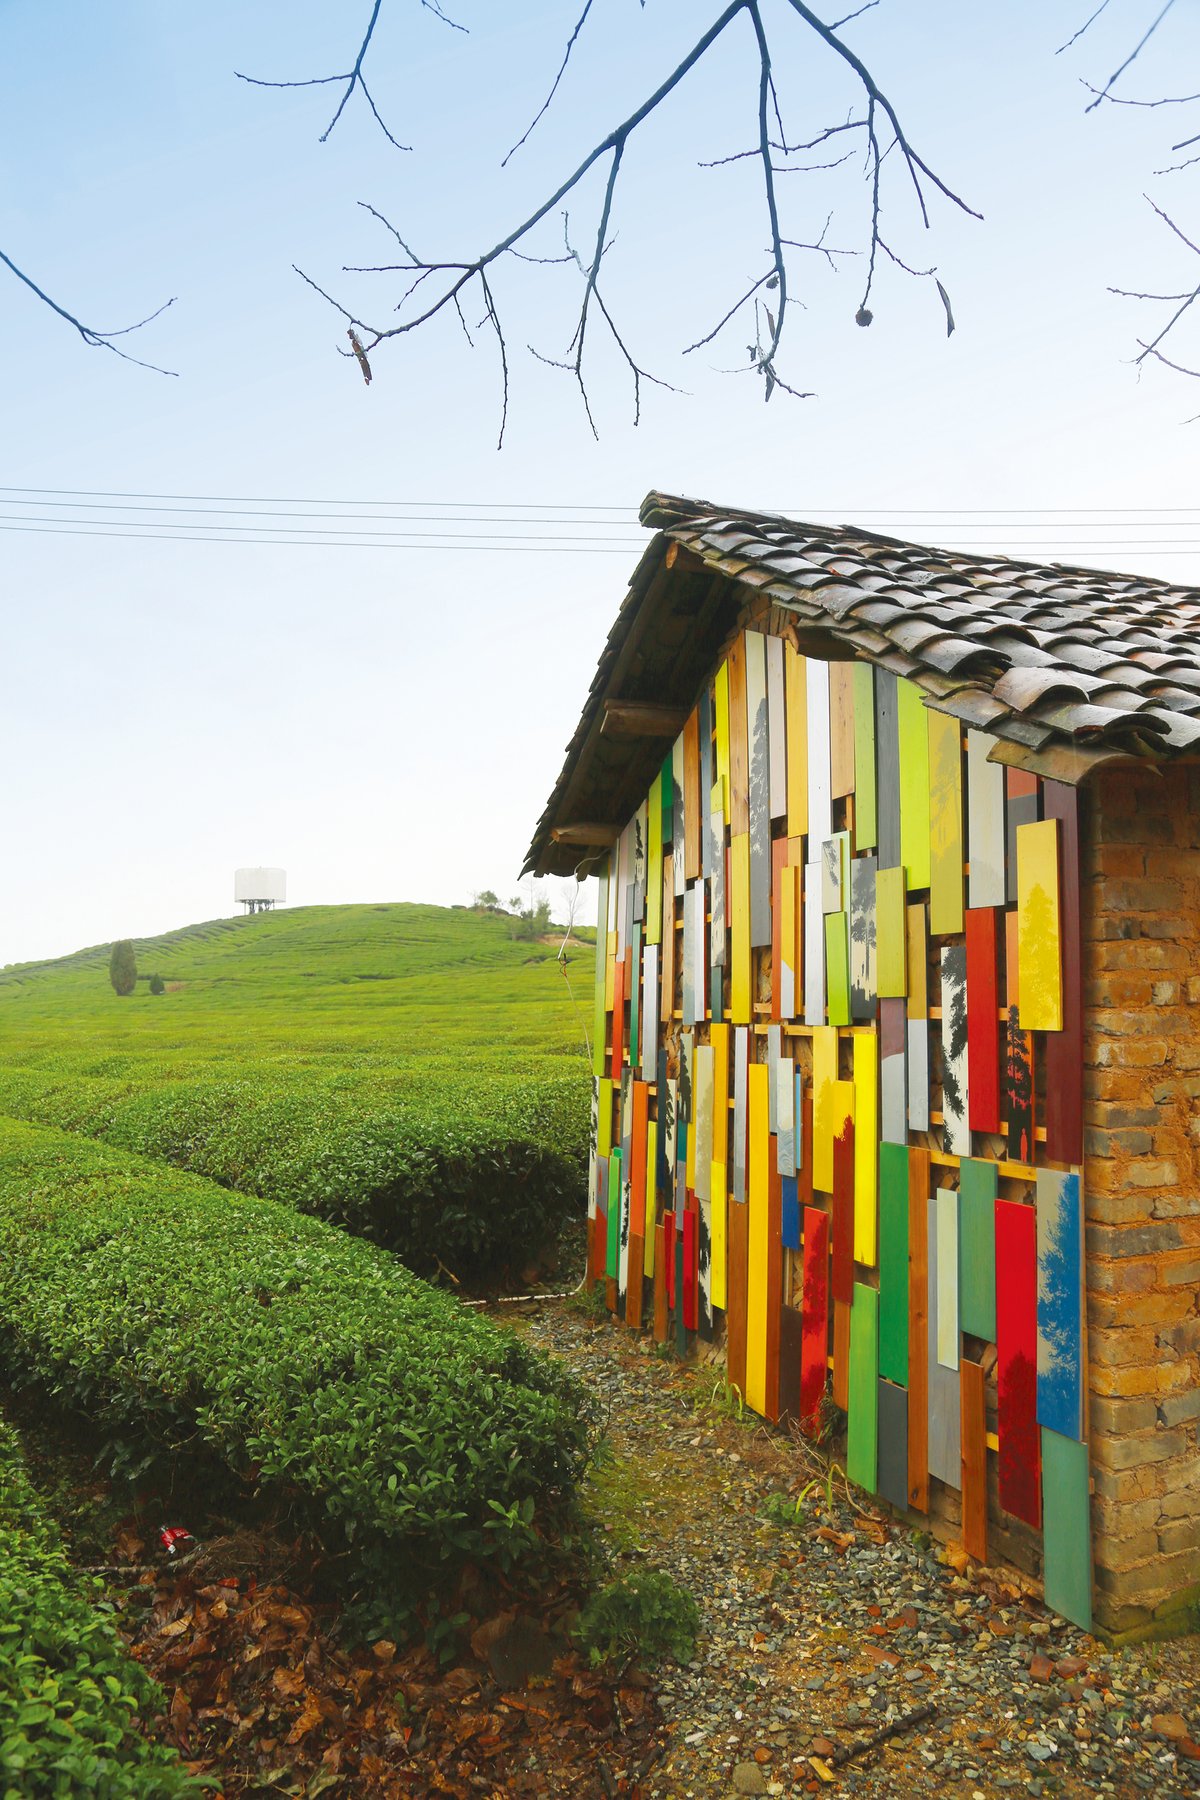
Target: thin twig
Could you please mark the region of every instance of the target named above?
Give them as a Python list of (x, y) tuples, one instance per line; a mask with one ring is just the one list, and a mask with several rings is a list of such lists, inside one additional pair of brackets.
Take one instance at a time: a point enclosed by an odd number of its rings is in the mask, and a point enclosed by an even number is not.
[(87, 346), (107, 349), (124, 360), (157, 373), (177, 377), (178, 373), (134, 356), (117, 345), (113, 340), (140, 330), (162, 315), (176, 301), (174, 296), (144, 318), (129, 326), (105, 332), (86, 325), (77, 317), (57, 302), (1, 250), (0, 261), (49, 308), (77, 331)]
[[(366, 32), (351, 70), (343, 74), (289, 81), (272, 80), (253, 77), (234, 70), (237, 78), (251, 85), (273, 88), (296, 88), (345, 82), (345, 88), (331, 121), (319, 138), (319, 142), (324, 143), (329, 139), (356, 87), (360, 89), (384, 136), (397, 150), (410, 151), (413, 146), (400, 143), (386, 125), (368, 90), (362, 73), (363, 63), (372, 38), (382, 5), (382, 0), (375, 0)], [(466, 28), (458, 26), (443, 13), (438, 5), (422, 0), (425, 5), (447, 24), (461, 30)]]
[(1060, 55), (1075, 44), (1087, 31), (1106, 9), (1111, 0), (1101, 0), (1100, 4), (1085, 22), (1073, 35), (1056, 49), (1055, 54)]
[(545, 100), (523, 135), (512, 147), (501, 161), (501, 168), (506, 167), (509, 161), (526, 142), (551, 105), (568, 66), (572, 53), (593, 4), (593, 0), (586, 0), (583, 10), (569, 38), (561, 64)]
[(1105, 99), (1109, 97), (1109, 91), (1121, 76), (1136, 59), (1174, 4), (1176, 0), (1166, 0), (1164, 6), (1131, 52), (1109, 78), (1103, 89), (1085, 110), (1087, 112), (1094, 110)]

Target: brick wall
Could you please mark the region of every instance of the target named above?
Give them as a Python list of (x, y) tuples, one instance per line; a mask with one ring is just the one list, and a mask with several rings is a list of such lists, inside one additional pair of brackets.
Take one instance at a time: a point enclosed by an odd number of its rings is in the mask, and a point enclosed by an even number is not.
[(1104, 772), (1087, 791), (1082, 851), (1085, 994), (1087, 1270), (1096, 1617), (1113, 1630), (1137, 1627), (1169, 1614), (1200, 1587), (1200, 863), (1200, 769), (1139, 769)]

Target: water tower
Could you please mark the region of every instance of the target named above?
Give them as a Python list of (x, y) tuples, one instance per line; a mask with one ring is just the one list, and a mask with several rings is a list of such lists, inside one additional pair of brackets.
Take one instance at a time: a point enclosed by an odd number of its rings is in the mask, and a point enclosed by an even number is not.
[(272, 910), (276, 904), (286, 902), (286, 872), (282, 869), (276, 868), (254, 867), (236, 869), (235, 874), (235, 902), (243, 905), (249, 915)]

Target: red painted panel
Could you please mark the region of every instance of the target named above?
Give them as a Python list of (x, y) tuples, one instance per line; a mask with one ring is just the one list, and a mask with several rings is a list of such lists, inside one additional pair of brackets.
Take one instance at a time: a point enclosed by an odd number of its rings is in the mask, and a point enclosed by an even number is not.
[(833, 1246), (832, 1294), (835, 1300), (850, 1304), (853, 1297), (854, 1159), (854, 1120), (847, 1116), (834, 1140)]
[(625, 1024), (625, 1000), (626, 960), (622, 958), (615, 961), (612, 1027), (611, 1067), (613, 1081), (619, 1084), (621, 1077)]
[(1040, 1486), (1040, 1436), (1036, 1417), (1037, 1301), (1036, 1213), (1033, 1206), (1000, 1200), (996, 1202), (996, 1277), (998, 1381), (999, 1500), (1004, 1510), (1037, 1529), (1041, 1523)]
[(775, 1140), (772, 1140), (769, 1171), (767, 1264), (766, 1277), (766, 1378), (765, 1387), (766, 1417), (773, 1421), (778, 1420), (780, 1407), (780, 1337), (783, 1290), (783, 1255), (781, 1222), (782, 1204), (782, 1182), (776, 1166)]
[(1074, 787), (1051, 780), (1043, 783), (1043, 816), (1060, 820), (1060, 930), (1063, 995), (1063, 1030), (1044, 1034), (1046, 1090), (1045, 1111), (1046, 1157), (1053, 1161), (1078, 1164), (1083, 1162), (1083, 1011), (1082, 998), (1078, 792)]
[(653, 1286), (654, 1308), (654, 1340), (659, 1343), (665, 1342), (668, 1335), (668, 1243), (667, 1220), (662, 1220), (656, 1227), (656, 1248)]
[(1001, 1130), (999, 1003), (996, 909), (990, 908), (967, 909), (965, 916), (967, 975), (968, 1080), (969, 1125), (972, 1129), (994, 1134)]
[(635, 1080), (632, 1084), (631, 1123), (631, 1154), (630, 1235), (645, 1238), (646, 1224), (647, 1131), (650, 1084)]
[(696, 1331), (698, 1322), (698, 1263), (697, 1259), (698, 1243), (697, 1229), (698, 1215), (694, 1208), (693, 1198), (689, 1192), (688, 1199), (689, 1204), (683, 1218), (683, 1267), (684, 1271), (683, 1316), (686, 1329)]
[(821, 1407), (826, 1388), (828, 1370), (829, 1242), (829, 1218), (822, 1210), (809, 1206), (804, 1214), (801, 1370), (800, 1383), (800, 1423), (807, 1434), (815, 1437), (819, 1428)]
[(675, 1240), (676, 1224), (674, 1211), (667, 1211), (662, 1225), (665, 1232), (666, 1263), (665, 1261), (667, 1302), (669, 1309), (673, 1311), (677, 1304), (675, 1273), (676, 1262), (675, 1253)]

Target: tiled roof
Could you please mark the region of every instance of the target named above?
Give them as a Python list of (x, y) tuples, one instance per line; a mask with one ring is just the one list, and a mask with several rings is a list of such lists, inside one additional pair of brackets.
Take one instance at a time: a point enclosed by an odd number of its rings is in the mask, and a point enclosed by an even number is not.
[[(558, 781), (533, 837), (525, 868), (570, 874), (580, 854), (557, 845), (554, 831), (582, 820), (623, 824), (661, 759), (662, 747), (604, 736), (605, 707), (613, 699), (655, 701), (690, 707), (731, 622), (739, 589), (750, 588), (792, 616), (799, 646), (814, 655), (866, 660), (917, 683), (930, 705), (996, 737), (995, 759), (1076, 783), (1102, 762), (1200, 756), (1200, 590), (1128, 575), (931, 548), (848, 527), (830, 527), (653, 492), (641, 505), (642, 524), (659, 528), (635, 572), (608, 639)], [(670, 568), (672, 543), (691, 553)]]

